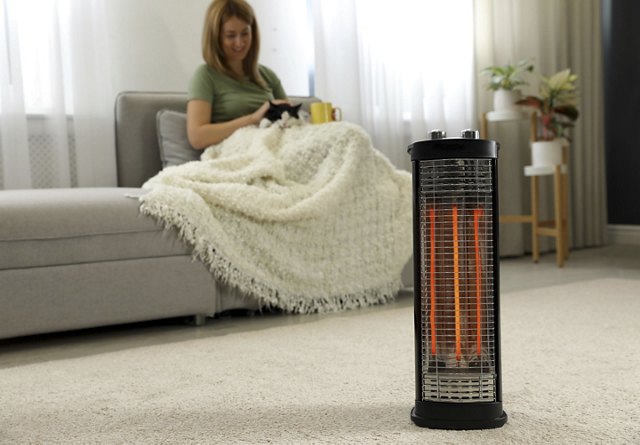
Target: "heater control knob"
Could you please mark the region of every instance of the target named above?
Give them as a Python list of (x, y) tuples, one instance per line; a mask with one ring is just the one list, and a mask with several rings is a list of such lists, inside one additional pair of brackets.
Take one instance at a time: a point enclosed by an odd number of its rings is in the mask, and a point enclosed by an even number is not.
[(467, 139), (479, 139), (479, 131), (474, 129), (466, 129), (461, 132), (461, 137)]
[(430, 131), (430, 139), (433, 140), (443, 139), (446, 138), (446, 131), (437, 129), (435, 129)]

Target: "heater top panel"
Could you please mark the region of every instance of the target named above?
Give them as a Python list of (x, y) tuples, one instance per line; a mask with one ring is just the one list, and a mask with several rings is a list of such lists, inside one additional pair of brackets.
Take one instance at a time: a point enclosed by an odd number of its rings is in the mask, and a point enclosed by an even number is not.
[(420, 160), (439, 159), (472, 158), (498, 158), (499, 143), (491, 140), (460, 138), (446, 138), (441, 139), (418, 141), (411, 144), (408, 148), (412, 161)]

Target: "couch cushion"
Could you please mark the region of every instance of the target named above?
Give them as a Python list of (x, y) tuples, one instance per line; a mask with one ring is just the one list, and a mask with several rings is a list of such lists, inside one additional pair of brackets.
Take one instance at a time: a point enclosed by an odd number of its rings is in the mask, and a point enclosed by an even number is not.
[(186, 113), (176, 111), (168, 109), (162, 109), (157, 114), (157, 123), (158, 141), (163, 168), (165, 167), (178, 165), (192, 161), (199, 160), (203, 150), (197, 150), (192, 147), (188, 140), (186, 126)]
[(189, 255), (191, 250), (181, 242), (173, 231), (166, 231), (151, 218), (139, 214), (139, 200), (127, 196), (139, 196), (144, 192), (137, 188), (78, 188), (72, 189), (8, 190), (0, 192), (0, 270), (33, 267), (180, 255)]

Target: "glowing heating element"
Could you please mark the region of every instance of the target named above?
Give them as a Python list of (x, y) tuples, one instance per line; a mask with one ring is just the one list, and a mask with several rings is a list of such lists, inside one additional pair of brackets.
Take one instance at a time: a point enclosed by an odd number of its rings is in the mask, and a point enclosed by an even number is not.
[(453, 206), (452, 213), (453, 235), (453, 262), (454, 284), (454, 304), (455, 326), (455, 353), (456, 359), (459, 363), (462, 357), (461, 338), (460, 299), (460, 289), (459, 266), (459, 251), (458, 228), (458, 210), (457, 206)]
[(429, 216), (430, 222), (430, 283), (431, 305), (430, 317), (431, 333), (431, 353), (434, 357), (437, 351), (436, 342), (437, 342), (435, 312), (436, 314), (436, 271), (435, 266), (436, 256), (435, 233), (435, 210), (431, 207)]
[(482, 353), (482, 306), (481, 302), (482, 298), (482, 266), (481, 262), (479, 225), (482, 214), (482, 209), (474, 209), (474, 239), (475, 259), (476, 281), (476, 325), (477, 323), (476, 332), (476, 354), (480, 357)]

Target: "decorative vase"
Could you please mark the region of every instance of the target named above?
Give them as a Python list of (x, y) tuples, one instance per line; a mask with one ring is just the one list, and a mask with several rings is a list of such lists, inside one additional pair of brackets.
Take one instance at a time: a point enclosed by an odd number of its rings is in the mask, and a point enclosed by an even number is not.
[(560, 138), (548, 141), (535, 141), (531, 143), (532, 153), (532, 166), (541, 166), (558, 165), (563, 163), (562, 158), (562, 149), (564, 140)]
[(515, 104), (521, 98), (521, 94), (519, 90), (508, 90), (500, 89), (495, 91), (494, 90), (493, 103), (494, 111), (500, 112), (505, 111), (519, 111), (519, 106)]

